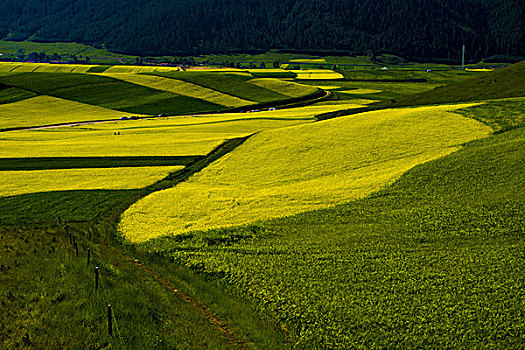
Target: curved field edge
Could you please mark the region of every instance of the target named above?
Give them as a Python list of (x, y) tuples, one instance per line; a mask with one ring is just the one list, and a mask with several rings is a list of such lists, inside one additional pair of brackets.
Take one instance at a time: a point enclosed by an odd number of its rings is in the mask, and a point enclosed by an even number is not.
[(238, 107), (255, 104), (254, 101), (245, 100), (240, 98), (222, 93), (212, 89), (207, 88), (181, 80), (151, 75), (128, 73), (104, 73), (101, 75), (122, 80), (131, 83), (144, 86), (158, 90), (170, 92), (180, 95), (199, 99), (219, 105), (227, 107)]
[(136, 243), (160, 236), (242, 225), (266, 219), (287, 216), (314, 209), (325, 208), (363, 197), (388, 185), (408, 170), (418, 164), (444, 156), (458, 149), (465, 142), (488, 135), (492, 129), (480, 123), (450, 112), (473, 105), (458, 105), (377, 111), (315, 123), (262, 132), (254, 136), (233, 152), (176, 187), (151, 194), (131, 206), (122, 216), (119, 229), (127, 240)]
[(286, 218), (263, 221), (254, 225), (158, 238), (138, 245), (138, 249), (161, 255), (206, 274), (223, 276), (223, 282), (255, 301), (262, 311), (271, 313), (292, 331), (296, 348), (349, 348), (358, 346), (373, 349), (397, 347), (406, 348), (435, 347), (515, 348), (522, 345), (525, 315), (521, 301), (525, 298), (523, 273), (525, 225), (524, 158), (525, 128), (470, 142), (466, 147), (445, 157), (417, 166), (406, 173), (391, 186), (366, 198), (323, 210), (313, 211)]

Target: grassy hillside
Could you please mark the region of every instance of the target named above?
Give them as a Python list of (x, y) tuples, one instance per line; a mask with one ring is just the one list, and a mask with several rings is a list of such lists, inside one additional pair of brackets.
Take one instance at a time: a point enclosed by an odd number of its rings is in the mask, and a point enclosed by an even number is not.
[(517, 129), (470, 143), (463, 149), (444, 158), (415, 167), (390, 187), (366, 198), (325, 210), (310, 212), (284, 219), (264, 221), (248, 226), (161, 238), (143, 244), (142, 249), (156, 252), (208, 274), (221, 274), (225, 283), (235, 286), (258, 304), (261, 310), (269, 310), (295, 334), (295, 348), (417, 348), (421, 347), (450, 348), (468, 347), (483, 348), (519, 348), (522, 341), (524, 312), (521, 301), (524, 297), (523, 274), (525, 187), (524, 159), (525, 129)]
[(525, 96), (525, 84), (522, 83), (525, 81), (525, 61), (504, 68), (486, 73), (477, 73), (479, 75), (465, 81), (436, 88), (430, 91), (420, 93), (412, 96), (408, 96), (397, 99), (392, 104), (397, 106), (420, 105), (483, 100)]

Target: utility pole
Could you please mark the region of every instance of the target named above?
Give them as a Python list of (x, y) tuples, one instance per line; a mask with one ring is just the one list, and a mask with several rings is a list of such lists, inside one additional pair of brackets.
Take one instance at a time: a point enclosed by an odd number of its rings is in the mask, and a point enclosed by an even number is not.
[(465, 68), (465, 45), (463, 45), (462, 48), (462, 70), (466, 69)]

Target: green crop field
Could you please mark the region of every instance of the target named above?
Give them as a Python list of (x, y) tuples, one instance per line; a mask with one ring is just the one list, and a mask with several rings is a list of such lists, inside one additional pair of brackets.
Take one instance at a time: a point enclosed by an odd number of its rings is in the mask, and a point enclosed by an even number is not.
[(5, 104), (24, 100), (29, 98), (38, 96), (37, 94), (24, 90), (16, 88), (3, 87), (5, 88), (0, 88), (0, 104)]
[[(375, 69), (293, 69), (337, 64), (372, 64), (369, 57), (325, 57), (274, 53), (262, 55), (205, 56), (194, 59), (240, 62), (287, 64), (294, 70), (148, 66), (77, 65), (0, 63), (0, 304), (0, 348), (348, 349), (441, 348), (520, 349), (524, 343), (525, 257), (525, 93), (522, 82), (524, 63), (488, 72)], [(113, 335), (108, 335), (107, 304), (112, 304)], [(94, 266), (99, 266), (99, 286), (94, 286)]]

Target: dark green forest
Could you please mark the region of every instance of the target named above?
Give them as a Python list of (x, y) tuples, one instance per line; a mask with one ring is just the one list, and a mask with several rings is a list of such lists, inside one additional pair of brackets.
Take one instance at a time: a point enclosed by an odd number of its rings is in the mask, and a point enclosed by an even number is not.
[(466, 45), (470, 58), (507, 57), (525, 57), (525, 7), (520, 0), (278, 0), (26, 0), (2, 0), (0, 4), (0, 37), (7, 40), (58, 41), (76, 42), (107, 48), (115, 52), (139, 55), (174, 55), (250, 51), (285, 50), (314, 53), (319, 52), (329, 53), (362, 54), (392, 53), (410, 58), (444, 59), (457, 60), (462, 44)]

